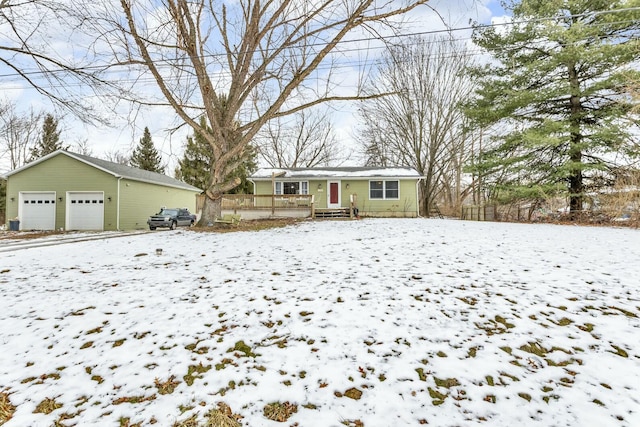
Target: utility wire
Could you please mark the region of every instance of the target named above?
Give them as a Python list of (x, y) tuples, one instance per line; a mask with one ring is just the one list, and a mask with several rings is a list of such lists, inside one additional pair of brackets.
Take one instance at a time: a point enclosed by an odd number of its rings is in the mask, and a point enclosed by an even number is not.
[[(354, 43), (377, 42), (382, 41), (387, 42), (391, 40), (413, 38), (442, 34), (451, 34), (455, 32), (479, 30), (498, 27), (511, 26), (564, 19), (634, 11), (640, 11), (640, 7), (631, 7), (622, 9), (574, 14), (525, 20), (473, 25), (468, 26), (390, 35), (343, 40), (338, 44), (342, 46)], [(326, 71), (330, 69), (346, 69), (358, 66), (374, 66), (380, 63), (380, 58), (369, 60), (340, 61), (339, 66), (334, 63), (318, 67), (317, 71)], [(0, 80), (11, 81), (21, 80), (22, 76), (36, 76), (67, 71), (59, 70), (44, 71), (40, 70), (24, 71), (20, 74), (16, 73), (0, 74)], [(349, 48), (336, 50), (333, 54), (340, 55), (376, 50), (386, 50), (386, 45)], [(126, 83), (143, 83), (156, 81), (151, 77), (147, 78), (134, 77), (120, 81)], [(92, 66), (80, 67), (76, 70), (89, 73), (93, 71), (99, 71), (105, 67), (96, 65)], [(159, 65), (163, 68), (167, 67), (174, 68), (171, 64), (180, 58), (165, 58), (158, 61), (167, 65)], [(478, 56), (487, 54), (482, 48), (468, 50), (467, 56)], [(634, 20), (628, 19), (619, 21), (596, 24), (600, 25), (633, 24)], [(226, 53), (217, 53), (203, 56), (203, 59), (220, 59), (225, 57)], [(71, 86), (82, 86), (81, 82), (67, 84), (51, 85), (52, 88), (59, 88)], [(307, 47), (322, 47), (327, 43), (311, 43)], [(451, 39), (458, 42), (469, 41), (471, 37)], [(24, 89), (22, 86), (14, 88), (4, 86), (3, 90)], [(443, 40), (427, 40), (426, 43), (438, 43)], [(111, 73), (118, 74), (118, 70), (108, 70), (107, 74)], [(168, 77), (168, 80), (179, 78), (175, 77)], [(220, 75), (226, 74), (221, 69)], [(291, 57), (296, 57), (294, 52)]]

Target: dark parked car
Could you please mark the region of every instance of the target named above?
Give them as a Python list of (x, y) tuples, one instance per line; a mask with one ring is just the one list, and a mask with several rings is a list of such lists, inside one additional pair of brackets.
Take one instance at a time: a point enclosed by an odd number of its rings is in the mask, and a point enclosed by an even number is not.
[(151, 231), (159, 227), (166, 227), (172, 229), (172, 230), (179, 226), (194, 226), (196, 219), (196, 215), (190, 213), (188, 209), (184, 208), (162, 208), (160, 212), (150, 217), (147, 222)]

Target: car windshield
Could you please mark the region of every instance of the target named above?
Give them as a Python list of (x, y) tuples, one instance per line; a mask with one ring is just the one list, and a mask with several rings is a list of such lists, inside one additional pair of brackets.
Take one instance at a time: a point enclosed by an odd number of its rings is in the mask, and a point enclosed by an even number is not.
[(177, 215), (177, 210), (175, 209), (162, 209), (159, 214), (160, 215), (170, 216), (174, 216)]

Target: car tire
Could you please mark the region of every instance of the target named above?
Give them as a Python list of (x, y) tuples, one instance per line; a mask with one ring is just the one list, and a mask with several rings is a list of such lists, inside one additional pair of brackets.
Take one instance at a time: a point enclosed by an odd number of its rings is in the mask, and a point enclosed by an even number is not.
[(171, 223), (170, 228), (171, 230), (175, 230), (177, 226), (177, 224), (175, 221)]
[(151, 230), (155, 230), (156, 228), (157, 227), (149, 226), (150, 231)]
[(195, 224), (196, 223), (192, 220), (190, 224), (190, 227), (193, 227)]

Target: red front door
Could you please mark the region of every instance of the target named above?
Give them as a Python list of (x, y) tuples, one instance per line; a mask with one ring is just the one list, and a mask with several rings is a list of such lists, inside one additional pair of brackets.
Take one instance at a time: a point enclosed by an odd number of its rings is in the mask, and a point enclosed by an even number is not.
[(339, 202), (339, 184), (335, 182), (332, 182), (328, 185), (330, 185), (330, 200), (329, 200), (331, 205), (337, 205)]

